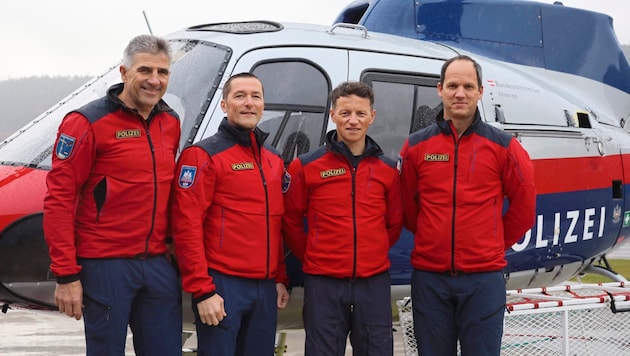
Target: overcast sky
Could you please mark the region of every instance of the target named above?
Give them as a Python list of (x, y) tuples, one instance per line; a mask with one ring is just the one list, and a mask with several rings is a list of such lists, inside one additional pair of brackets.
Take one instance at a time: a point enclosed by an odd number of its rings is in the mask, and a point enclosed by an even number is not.
[[(269, 20), (312, 23), (330, 25), (338, 14), (352, 0), (228, 0), (224, 1), (210, 0), (107, 0), (19, 0), (5, 5), (0, 13), (0, 30), (3, 48), (0, 64), (0, 80), (36, 75), (98, 75), (119, 60), (129, 39), (139, 34), (149, 33), (142, 11), (146, 12), (154, 34), (164, 35), (188, 26), (205, 23), (239, 20)], [(618, 39), (623, 44), (630, 44), (630, 0), (563, 0), (564, 5), (598, 11), (612, 16)], [(551, 4), (554, 0), (539, 0)]]

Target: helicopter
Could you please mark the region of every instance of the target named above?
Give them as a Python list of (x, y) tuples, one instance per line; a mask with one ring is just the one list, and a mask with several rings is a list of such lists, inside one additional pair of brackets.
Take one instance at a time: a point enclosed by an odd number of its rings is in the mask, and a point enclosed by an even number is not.
[[(330, 92), (340, 81), (355, 80), (367, 83), (375, 90), (377, 117), (368, 134), (378, 142), (387, 156), (395, 159), (407, 135), (433, 122), (442, 104), (436, 89), (442, 64), (455, 55), (466, 54), (478, 61), (483, 69), (484, 94), (478, 106), (483, 120), (515, 136), (528, 152), (534, 165), (537, 194), (537, 216), (533, 227), (505, 253), (508, 264), (504, 271), (508, 289), (553, 286), (585, 272), (599, 273), (615, 280), (626, 280), (608, 266), (606, 256), (624, 243), (630, 231), (630, 161), (630, 67), (619, 45), (609, 15), (552, 4), (514, 0), (434, 0), (428, 1), (356, 0), (343, 9), (332, 26), (256, 21), (198, 24), (167, 35), (173, 49), (172, 72), (164, 99), (180, 115), (182, 132), (180, 150), (215, 133), (224, 115), (219, 106), (225, 81), (234, 73), (251, 72), (261, 79), (265, 89), (265, 111), (258, 127), (270, 134), (268, 141), (281, 152), (285, 164), (323, 144), (326, 132), (335, 127), (328, 118)], [(56, 310), (53, 299), (55, 277), (49, 270), (50, 261), (42, 230), (43, 200), (46, 193), (45, 177), (51, 166), (56, 130), (66, 113), (104, 95), (108, 87), (121, 81), (117, 66), (110, 67), (0, 143), (0, 302), (5, 313), (12, 305), (32, 309)], [(410, 255), (414, 236), (405, 229), (390, 252), (393, 301), (408, 295), (411, 274)], [(293, 297), (287, 308), (279, 312), (278, 330), (301, 328), (301, 265), (288, 251), (286, 259)], [(193, 328), (189, 298), (184, 298), (185, 328)]]

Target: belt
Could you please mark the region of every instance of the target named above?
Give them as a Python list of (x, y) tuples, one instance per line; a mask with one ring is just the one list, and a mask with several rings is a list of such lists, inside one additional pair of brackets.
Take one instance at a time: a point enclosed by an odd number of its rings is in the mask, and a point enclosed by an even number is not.
[(139, 254), (131, 256), (119, 257), (115, 257), (97, 258), (93, 257), (89, 258), (77, 256), (77, 260), (104, 260), (125, 259), (144, 260), (157, 257), (166, 256), (166, 254), (164, 253), (160, 254), (140, 253)]
[(453, 277), (457, 277), (461, 276), (466, 275), (466, 273), (460, 270), (449, 270), (442, 272), (439, 274), (448, 275)]
[(145, 253), (141, 253), (132, 257), (133, 259), (140, 260), (144, 260), (152, 258), (157, 257), (165, 256), (165, 254), (155, 254)]

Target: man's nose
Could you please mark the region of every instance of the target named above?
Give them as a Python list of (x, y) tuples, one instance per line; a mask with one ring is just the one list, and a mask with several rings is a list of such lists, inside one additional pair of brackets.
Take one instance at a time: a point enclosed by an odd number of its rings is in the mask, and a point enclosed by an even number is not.
[(462, 86), (458, 86), (455, 92), (456, 97), (457, 96), (465, 96), (465, 88)]
[(360, 120), (358, 115), (354, 113), (350, 115), (349, 120), (348, 119), (349, 124), (354, 125), (358, 124)]
[(160, 83), (159, 74), (157, 70), (153, 70), (148, 79), (149, 82), (153, 84), (158, 84)]

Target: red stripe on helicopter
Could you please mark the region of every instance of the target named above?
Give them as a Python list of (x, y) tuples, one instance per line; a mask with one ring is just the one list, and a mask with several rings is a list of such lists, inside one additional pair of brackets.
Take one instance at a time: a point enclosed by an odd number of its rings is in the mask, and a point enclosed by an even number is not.
[(538, 194), (546, 194), (611, 188), (613, 185), (613, 181), (622, 181), (625, 185), (624, 172), (624, 166), (628, 168), (625, 169), (625, 176), (630, 178), (630, 155), (623, 155), (623, 160), (627, 163), (622, 166), (622, 160), (619, 155), (613, 155), (609, 156), (600, 156), (571, 158), (539, 159), (533, 160), (536, 189)]

